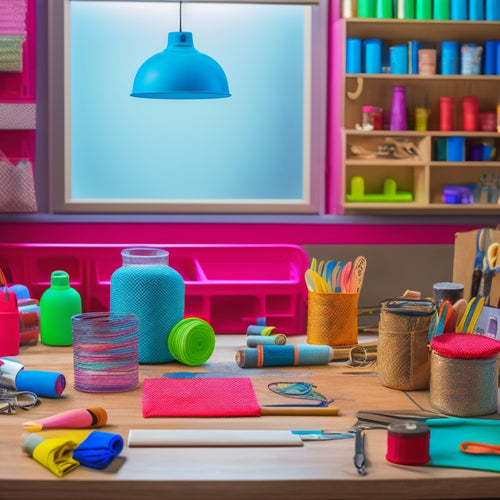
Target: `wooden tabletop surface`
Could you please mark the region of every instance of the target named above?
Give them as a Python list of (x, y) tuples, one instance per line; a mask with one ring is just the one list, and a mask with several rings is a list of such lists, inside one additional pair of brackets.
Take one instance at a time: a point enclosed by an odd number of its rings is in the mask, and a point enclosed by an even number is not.
[[(98, 499), (166, 498), (171, 499), (255, 499), (259, 498), (286, 499), (431, 499), (500, 498), (500, 475), (496, 473), (453, 468), (398, 466), (386, 461), (387, 430), (370, 430), (366, 432), (366, 476), (359, 475), (353, 463), (354, 439), (347, 439), (304, 443), (303, 447), (167, 448), (128, 448), (127, 443), (129, 429), (258, 429), (347, 431), (356, 421), (355, 413), (359, 410), (387, 410), (418, 409), (404, 392), (382, 387), (373, 368), (357, 372), (341, 361), (324, 366), (241, 369), (234, 360), (236, 350), (245, 344), (244, 335), (218, 335), (214, 355), (202, 366), (190, 367), (177, 363), (140, 366), (140, 386), (130, 392), (102, 394), (80, 392), (74, 389), (72, 347), (23, 346), (17, 359), (24, 363), (26, 370), (42, 370), (62, 372), (68, 384), (61, 399), (42, 398), (41, 405), (26, 411), (18, 409), (14, 415), (0, 415), (0, 498), (63, 499), (93, 498)], [(260, 404), (276, 403), (276, 397), (267, 388), (268, 383), (279, 381), (308, 382), (317, 386), (317, 390), (335, 402), (331, 404), (340, 410), (339, 416), (271, 416), (232, 418), (143, 418), (141, 405), (142, 383), (145, 377), (161, 377), (165, 372), (206, 372), (213, 376), (251, 377)], [(23, 422), (38, 419), (71, 409), (102, 406), (108, 414), (108, 424), (100, 430), (121, 434), (125, 443), (123, 451), (105, 471), (79, 467), (60, 479), (23, 452)], [(410, 394), (424, 409), (430, 409), (428, 391), (415, 391)], [(305, 343), (305, 336), (289, 337), (289, 343)], [(65, 433), (48, 430), (40, 433), (44, 438)]]

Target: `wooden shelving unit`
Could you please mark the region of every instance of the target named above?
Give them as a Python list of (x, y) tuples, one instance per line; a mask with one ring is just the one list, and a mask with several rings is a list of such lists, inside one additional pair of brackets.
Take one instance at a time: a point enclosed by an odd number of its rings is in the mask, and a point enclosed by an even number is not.
[[(348, 214), (420, 213), (425, 214), (500, 214), (500, 204), (479, 203), (455, 205), (442, 203), (442, 192), (444, 184), (477, 184), (481, 174), (500, 176), (500, 135), (496, 132), (466, 132), (457, 129), (461, 123), (461, 98), (470, 95), (479, 95), (480, 111), (495, 110), (500, 99), (500, 76), (480, 75), (476, 76), (460, 75), (410, 75), (349, 73), (342, 72), (343, 91), (342, 124), (342, 188), (343, 212)], [(438, 52), (438, 69), (441, 41), (452, 40), (461, 43), (473, 43), (482, 44), (486, 41), (500, 39), (500, 22), (482, 21), (424, 21), (416, 20), (351, 18), (341, 20), (342, 37), (345, 57), (345, 42), (346, 38), (381, 39), (386, 46), (404, 44), (412, 40), (434, 45)], [(435, 144), (439, 137), (465, 136), (466, 151), (473, 144), (486, 140), (492, 142), (496, 149), (494, 161), (476, 161), (448, 162), (436, 161)], [(430, 110), (427, 131), (388, 131), (393, 86), (405, 86), (408, 108), (425, 107)], [(351, 179), (355, 176), (362, 176), (365, 182), (365, 192), (380, 192), (384, 178), (395, 179), (398, 189), (413, 192), (413, 202), (348, 202), (345, 195), (350, 192)], [(380, 156), (362, 159), (352, 152), (353, 146), (376, 152), (389, 138), (411, 142), (418, 151), (419, 159), (398, 159)], [(439, 100), (441, 96), (455, 97), (456, 120), (457, 130), (446, 132), (439, 131)], [(381, 106), (384, 110), (384, 130), (376, 131), (357, 130), (356, 125), (361, 123), (363, 105)]]

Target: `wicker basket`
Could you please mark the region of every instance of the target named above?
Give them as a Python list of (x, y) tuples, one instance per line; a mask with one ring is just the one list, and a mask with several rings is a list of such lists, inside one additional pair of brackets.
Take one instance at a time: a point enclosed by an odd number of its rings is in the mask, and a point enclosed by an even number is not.
[(427, 339), (430, 320), (434, 311), (433, 303), (427, 301), (387, 301), (382, 303), (380, 316), (377, 355), (378, 378), (381, 384), (390, 388), (402, 390), (417, 390), (429, 388), (430, 380), (430, 352)]

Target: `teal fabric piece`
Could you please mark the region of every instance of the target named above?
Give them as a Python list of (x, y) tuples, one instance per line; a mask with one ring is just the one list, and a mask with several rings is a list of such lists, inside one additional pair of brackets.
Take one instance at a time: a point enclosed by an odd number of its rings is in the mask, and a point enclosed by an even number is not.
[(460, 443), (470, 441), (500, 445), (500, 420), (449, 418), (428, 419), (426, 422), (430, 429), (430, 454), (431, 460), (425, 465), (432, 466), (451, 467), (473, 469), (500, 472), (500, 455), (476, 455), (463, 452), (459, 449)]

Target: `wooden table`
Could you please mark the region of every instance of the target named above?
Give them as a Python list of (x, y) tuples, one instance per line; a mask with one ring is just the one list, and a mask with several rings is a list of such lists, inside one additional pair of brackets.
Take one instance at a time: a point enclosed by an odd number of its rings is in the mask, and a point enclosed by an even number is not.
[[(452, 468), (397, 466), (386, 461), (387, 430), (370, 430), (366, 432), (367, 476), (360, 476), (353, 465), (354, 439), (305, 443), (303, 447), (193, 448), (125, 448), (105, 472), (81, 466), (62, 478), (58, 478), (22, 451), (23, 421), (40, 418), (73, 408), (104, 407), (108, 414), (108, 424), (102, 430), (122, 435), (126, 444), (129, 429), (324, 429), (346, 432), (355, 422), (356, 410), (417, 409), (404, 393), (381, 386), (374, 372), (356, 373), (341, 361), (318, 367), (242, 369), (235, 364), (234, 353), (246, 341), (243, 335), (219, 335), (215, 353), (205, 365), (193, 368), (176, 363), (140, 366), (141, 387), (126, 393), (95, 394), (76, 391), (73, 386), (72, 347), (23, 346), (18, 359), (25, 364), (25, 369), (58, 371), (66, 376), (67, 386), (62, 399), (43, 399), (42, 404), (28, 411), (18, 410), (15, 415), (0, 415), (0, 498), (63, 499), (93, 498), (98, 499), (235, 499), (359, 499), (500, 498), (500, 474)], [(260, 404), (276, 402), (266, 385), (273, 381), (305, 381), (315, 384), (320, 392), (333, 399), (341, 414), (335, 417), (292, 417), (274, 416), (239, 418), (155, 418), (143, 419), (141, 411), (141, 388), (144, 377), (161, 377), (164, 373), (178, 371), (207, 372), (214, 376), (251, 376)], [(411, 394), (423, 408), (430, 409), (427, 391), (418, 391)], [(290, 337), (290, 343), (305, 343), (305, 337)]]

